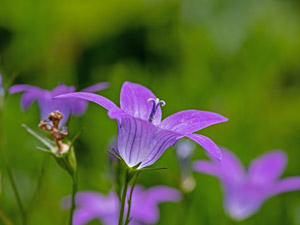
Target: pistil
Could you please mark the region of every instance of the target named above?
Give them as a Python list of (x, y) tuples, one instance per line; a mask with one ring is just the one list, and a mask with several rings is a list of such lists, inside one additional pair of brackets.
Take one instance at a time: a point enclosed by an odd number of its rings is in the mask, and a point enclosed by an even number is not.
[(164, 106), (166, 105), (165, 101), (158, 99), (160, 98), (153, 99), (155, 98), (150, 98), (146, 101), (149, 103), (149, 102), (153, 102), (153, 105), (152, 110), (149, 117), (148, 121), (151, 122), (153, 121), (155, 115), (157, 110), (160, 105)]

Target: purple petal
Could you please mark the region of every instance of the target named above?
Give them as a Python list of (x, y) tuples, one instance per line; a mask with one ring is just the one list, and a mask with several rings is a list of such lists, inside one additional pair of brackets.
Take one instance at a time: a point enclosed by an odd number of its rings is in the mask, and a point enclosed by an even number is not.
[(272, 193), (273, 195), (281, 193), (293, 191), (300, 190), (300, 178), (299, 176), (297, 177), (293, 177), (285, 178), (275, 183), (274, 188), (273, 187)]
[(17, 92), (32, 91), (39, 91), (43, 90), (35, 86), (23, 84), (18, 84), (20, 85), (12, 85), (14, 86), (10, 87), (9, 92), (10, 94), (19, 93)]
[(0, 96), (3, 96), (4, 94), (4, 90), (2, 80), (2, 76), (0, 72)]
[[(148, 119), (151, 113), (153, 105), (153, 103), (148, 101), (149, 98), (156, 98), (154, 94), (148, 89), (145, 87), (141, 85), (129, 82), (125, 82), (122, 87), (121, 91), (120, 102), (121, 109), (123, 110), (134, 117), (137, 118), (148, 121)], [(153, 120), (153, 124), (158, 124), (161, 120), (161, 110), (159, 105)]]
[(50, 91), (53, 98), (54, 97), (58, 95), (69, 93), (75, 92), (76, 90), (74, 86), (67, 86), (63, 84), (59, 84), (59, 85), (55, 87), (55, 88)]
[(95, 94), (91, 93), (81, 92), (77, 92), (75, 93), (71, 93), (60, 95), (53, 98), (56, 99), (65, 99), (63, 100), (72, 99), (80, 99), (90, 101), (95, 103), (103, 107), (108, 110), (117, 107), (113, 102), (106, 98), (100, 95)]
[(134, 118), (131, 115), (125, 112), (121, 109), (117, 107), (114, 107), (116, 108), (111, 108), (113, 109), (109, 110), (108, 115), (111, 119), (115, 119), (130, 118)]
[(21, 98), (21, 107), (23, 111), (27, 110), (38, 97), (40, 93), (34, 92), (27, 92), (23, 94)]
[(230, 151), (224, 148), (222, 148), (222, 159), (223, 160), (219, 161), (215, 159), (216, 158), (211, 156), (212, 161), (208, 162), (209, 161), (200, 160), (202, 161), (196, 161), (194, 165), (195, 170), (199, 172), (216, 176), (220, 179), (223, 185), (224, 186), (230, 188), (230, 187), (234, 187), (241, 184), (245, 179), (246, 175), (245, 174), (245, 170), (239, 159)]
[(88, 102), (83, 100), (76, 100), (72, 101), (74, 102), (71, 106), (71, 110), (72, 114), (74, 114), (78, 116), (83, 115), (86, 111), (88, 106)]
[[(76, 196), (76, 202), (77, 208), (74, 214), (73, 223), (77, 225), (85, 224), (92, 220), (97, 218), (106, 224), (117, 224), (110, 221), (117, 221), (116, 219), (118, 215), (119, 211), (120, 203), (118, 198), (116, 194), (112, 191), (106, 196), (96, 192), (88, 191), (83, 192), (79, 192)], [(70, 197), (66, 197), (68, 198), (63, 199), (63, 202), (68, 203), (68, 209), (70, 206)]]
[(85, 209), (77, 209), (74, 211), (73, 220), (73, 225), (83, 225), (87, 224), (94, 219), (98, 217), (95, 216), (95, 213), (87, 210)]
[(191, 110), (187, 110), (185, 111), (181, 111), (174, 114), (166, 118), (161, 122), (159, 126), (163, 129), (170, 130), (183, 134), (189, 134), (202, 129), (211, 125), (223, 122), (226, 122), (228, 119), (218, 114), (210, 112), (205, 111)]
[[(84, 114), (87, 109), (88, 105), (88, 102), (84, 100), (80, 100), (76, 99), (78, 100), (73, 100), (71, 105), (71, 109), (72, 113), (79, 116), (83, 114)], [(83, 92), (96, 92), (105, 89), (109, 87), (109, 83), (105, 82), (102, 82), (88, 87), (80, 91)]]
[(179, 202), (181, 199), (181, 192), (173, 188), (168, 187), (164, 186), (156, 186), (150, 189), (149, 188), (149, 192), (148, 196), (154, 201), (158, 203), (167, 202)]
[(109, 83), (107, 82), (100, 82), (102, 83), (98, 83), (88, 87), (80, 91), (81, 92), (95, 92), (106, 89), (109, 87)]
[(287, 162), (287, 155), (282, 151), (278, 150), (274, 150), (267, 153), (254, 160), (250, 165), (248, 169), (248, 174), (249, 180), (254, 183), (267, 183), (272, 181), (275, 180), (280, 177), (284, 170), (286, 166)]
[(201, 146), (211, 155), (217, 159), (220, 160), (222, 159), (222, 154), (219, 148), (212, 140), (205, 136), (197, 134), (190, 134), (185, 136), (191, 139), (197, 143)]
[(167, 148), (175, 143), (178, 137), (179, 137), (177, 133), (172, 132), (159, 129), (151, 123), (143, 120), (132, 117), (130, 118), (124, 118), (118, 119), (118, 149), (119, 153), (124, 160), (128, 166), (132, 167), (136, 165), (141, 162), (140, 168), (153, 164), (163, 153)]
[(179, 191), (175, 190), (175, 189), (164, 186), (159, 186), (148, 189), (144, 189), (141, 185), (137, 185), (134, 190), (132, 200), (132, 211), (131, 216), (133, 217), (133, 221), (139, 221), (143, 224), (155, 224), (158, 222), (160, 214), (159, 211), (158, 204), (166, 201), (175, 202), (179, 201), (181, 199), (181, 195)]
[(28, 109), (31, 104), (41, 96), (43, 95), (45, 91), (44, 90), (34, 86), (21, 84), (19, 85), (15, 85), (11, 87), (10, 86), (9, 93), (12, 94), (20, 92), (26, 92), (22, 95), (21, 100), (21, 107), (24, 111)]
[(215, 160), (215, 164), (219, 166), (219, 170), (220, 178), (224, 181), (222, 182), (235, 185), (239, 184), (245, 180), (246, 173), (244, 167), (241, 162), (236, 155), (232, 152), (224, 148), (221, 149), (222, 153), (222, 162), (216, 161)]
[(259, 187), (251, 184), (252, 183), (246, 183), (241, 185), (233, 187), (229, 189), (225, 190), (225, 199), (224, 206), (228, 214), (233, 218), (237, 220), (242, 220), (252, 215), (259, 210), (261, 206), (264, 202), (266, 200), (270, 197), (270, 186), (266, 185), (266, 186)]
[(212, 162), (205, 160), (197, 160), (199, 161), (195, 161), (193, 165), (194, 170), (200, 173), (209, 174), (207, 175), (217, 176), (219, 175), (219, 171), (215, 164)]

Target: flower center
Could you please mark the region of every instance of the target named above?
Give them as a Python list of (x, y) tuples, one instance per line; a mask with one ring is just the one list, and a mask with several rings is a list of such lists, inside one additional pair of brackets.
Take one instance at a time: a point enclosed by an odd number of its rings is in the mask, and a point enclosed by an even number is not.
[(158, 98), (150, 98), (146, 101), (149, 103), (149, 102), (153, 102), (153, 105), (152, 110), (149, 117), (148, 121), (151, 122), (152, 122), (154, 117), (157, 110), (160, 105), (164, 106), (166, 105), (165, 101), (161, 100)]

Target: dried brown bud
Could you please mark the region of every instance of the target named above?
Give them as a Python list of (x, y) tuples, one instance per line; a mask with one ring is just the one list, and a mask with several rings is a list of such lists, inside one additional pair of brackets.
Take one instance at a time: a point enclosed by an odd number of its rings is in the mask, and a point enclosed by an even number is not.
[(58, 153), (60, 154), (64, 153), (68, 150), (66, 145), (62, 143), (62, 140), (68, 135), (68, 131), (65, 127), (63, 130), (59, 130), (59, 123), (62, 119), (63, 118), (63, 114), (57, 110), (55, 111), (50, 113), (49, 116), (49, 120), (44, 120), (40, 121), (39, 126), (40, 129), (44, 130), (49, 132), (56, 144), (58, 149)]
[(57, 110), (53, 112), (51, 112), (48, 116), (49, 120), (52, 121), (53, 125), (54, 128), (58, 129), (59, 122), (63, 119), (63, 114)]

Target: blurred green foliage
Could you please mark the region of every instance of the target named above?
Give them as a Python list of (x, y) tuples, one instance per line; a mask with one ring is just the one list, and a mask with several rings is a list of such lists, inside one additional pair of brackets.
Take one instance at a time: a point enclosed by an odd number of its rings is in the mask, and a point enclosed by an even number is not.
[[(270, 149), (284, 149), (291, 159), (283, 176), (300, 175), (300, 24), (300, 4), (299, 0), (148, 0), (104, 0), (68, 1), (0, 0), (0, 70), (4, 77), (4, 82), (16, 75), (15, 83), (26, 83), (50, 89), (62, 82), (68, 85), (74, 84), (78, 90), (94, 83), (104, 81), (110, 82), (111, 88), (100, 93), (118, 102), (121, 84), (126, 80), (140, 83), (150, 88), (160, 98), (168, 103), (163, 109), (164, 117), (182, 109), (199, 109), (217, 112), (228, 117), (229, 122), (208, 128), (201, 132), (212, 138), (215, 142), (232, 150), (247, 164), (255, 157)], [(111, 180), (106, 149), (109, 141), (117, 132), (116, 122), (108, 119), (105, 110), (91, 103), (87, 113), (80, 118), (72, 117), (70, 125), (71, 136), (76, 134), (82, 127), (86, 128), (75, 145), (79, 166), (79, 189), (106, 192), (111, 188)], [(5, 126), (8, 139), (9, 155), (15, 177), (24, 203), (28, 204), (36, 188), (36, 181), (43, 165), (45, 154), (34, 149), (38, 143), (20, 125), (24, 123), (35, 129), (40, 119), (36, 104), (25, 113), (19, 109), (20, 95), (8, 96), (5, 108)], [(222, 208), (222, 195), (219, 183), (215, 178), (195, 173), (197, 188), (190, 194), (192, 200), (188, 212), (183, 216), (181, 204), (163, 203), (159, 225), (176, 224), (178, 217), (183, 217), (187, 225), (231, 225)], [(66, 224), (69, 213), (60, 209), (59, 200), (71, 192), (71, 181), (67, 173), (58, 167), (50, 157), (50, 168), (46, 174), (42, 194), (30, 216), (29, 224)], [(262, 224), (283, 225), (300, 225), (300, 193), (294, 192), (274, 197), (265, 203), (259, 213), (239, 224), (243, 225)], [(154, 166), (168, 167), (168, 171), (149, 172), (142, 175), (140, 182), (147, 187), (162, 184), (177, 187), (180, 177), (174, 149), (170, 147)], [(16, 203), (7, 179), (2, 158), (0, 158), (0, 170), (3, 175), (3, 187), (0, 198), (0, 206), (16, 224), (20, 224)], [(199, 146), (193, 159), (207, 157)]]

